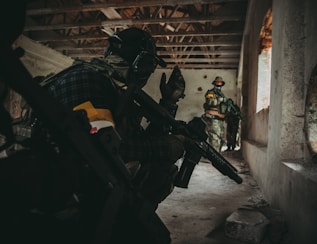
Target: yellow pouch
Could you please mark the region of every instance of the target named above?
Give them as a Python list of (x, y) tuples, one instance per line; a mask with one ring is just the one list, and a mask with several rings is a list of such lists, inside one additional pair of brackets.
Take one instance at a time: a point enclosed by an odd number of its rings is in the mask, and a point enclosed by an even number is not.
[(210, 99), (211, 98), (216, 98), (215, 94), (211, 93), (208, 93), (206, 96), (206, 98)]
[(114, 124), (115, 124), (113, 119), (111, 111), (108, 109), (96, 109), (90, 101), (88, 101), (78, 105), (73, 108), (74, 111), (83, 109), (87, 112), (87, 116), (90, 122), (96, 121), (99, 120), (105, 120), (113, 123)]

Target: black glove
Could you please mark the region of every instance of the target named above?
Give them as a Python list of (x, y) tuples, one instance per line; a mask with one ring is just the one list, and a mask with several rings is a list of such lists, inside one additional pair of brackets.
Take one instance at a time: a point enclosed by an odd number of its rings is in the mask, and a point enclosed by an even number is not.
[(162, 99), (164, 99), (169, 100), (169, 99), (171, 95), (171, 91), (170, 87), (167, 86), (166, 81), (166, 74), (167, 73), (163, 72), (161, 77), (160, 84), (160, 88)]
[(164, 72), (162, 75), (160, 83), (160, 89), (162, 97), (162, 99), (169, 103), (176, 104), (179, 100), (180, 98), (184, 98), (185, 96), (184, 92), (185, 88), (185, 81), (178, 66), (175, 66), (169, 79), (167, 83), (166, 82), (166, 75)]

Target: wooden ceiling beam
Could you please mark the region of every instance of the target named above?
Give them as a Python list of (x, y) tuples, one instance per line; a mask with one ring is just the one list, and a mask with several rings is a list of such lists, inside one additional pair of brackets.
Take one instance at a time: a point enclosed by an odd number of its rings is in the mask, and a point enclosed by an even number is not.
[[(193, 69), (238, 69), (241, 44), (247, 0), (137, 0), (121, 0), (93, 1), (98, 3), (81, 4), (70, 0), (66, 0), (65, 5), (59, 7), (59, 2), (48, 1), (45, 6), (40, 2), (30, 2), (26, 11), (27, 19), (24, 32), (34, 40), (42, 43), (70, 57), (86, 60), (93, 58), (102, 58), (108, 46), (107, 38), (119, 29), (134, 26), (147, 29), (156, 40), (157, 52), (167, 63), (169, 69), (178, 64), (180, 68)], [(179, 12), (174, 17), (173, 10), (180, 8)], [(36, 19), (30, 16), (43, 15)], [(73, 5), (66, 5), (67, 1)], [(164, 25), (171, 28), (163, 28)], [(52, 18), (52, 22), (47, 21)], [(230, 4), (235, 2), (239, 4)], [(76, 18), (77, 14), (80, 18)]]
[(245, 2), (248, 0), (182, 0), (181, 2), (178, 0), (152, 0), (140, 1), (130, 0), (128, 1), (119, 2), (117, 1), (109, 1), (104, 3), (88, 4), (69, 6), (54, 7), (34, 8), (28, 7), (26, 11), (26, 15), (39, 15), (54, 14), (58, 14), (76, 12), (82, 12), (99, 11), (102, 9), (109, 7), (113, 7), (117, 9), (137, 7), (161, 6), (165, 6), (167, 5), (171, 6), (176, 5), (182, 5), (205, 4), (221, 4), (233, 2)]
[(151, 33), (153, 37), (159, 37), (174, 36), (178, 37), (176, 36), (226, 36), (237, 35), (241, 35), (243, 34), (243, 30), (211, 30), (210, 32), (202, 31), (192, 31), (184, 32), (186, 31), (172, 32), (167, 32), (155, 33)]
[(202, 22), (225, 21), (243, 21), (243, 15), (229, 15), (225, 16), (218, 16), (196, 17), (170, 18), (153, 19), (149, 18), (145, 19), (113, 19), (105, 21), (100, 21), (77, 23), (56, 24), (44, 25), (30, 25), (26, 24), (23, 31), (39, 31), (52, 30), (65, 29), (84, 28), (101, 27), (118, 26), (137, 25), (150, 24), (171, 23), (187, 23), (185, 24), (192, 23)]
[(153, 19), (149, 18), (145, 19), (117, 19), (102, 21), (101, 24), (103, 26), (112, 26), (129, 25), (150, 24), (158, 24), (164, 22), (165, 24), (167, 23), (172, 24), (187, 23), (185, 24), (192, 23), (203, 22), (224, 21), (242, 21), (243, 19), (243, 14), (239, 15), (227, 15), (215, 16), (217, 15), (210, 16), (204, 17), (206, 16), (198, 17), (189, 17), (167, 18), (161, 18)]
[[(167, 51), (158, 51), (157, 54), (161, 56), (168, 55), (172, 55), (170, 56), (177, 55), (206, 55), (213, 56), (217, 55), (222, 56), (230, 56), (239, 57), (240, 53), (240, 51), (238, 50), (230, 50), (210, 51), (195, 51), (189, 50), (187, 51), (171, 51), (173, 52)], [(91, 58), (98, 56), (98, 57), (102, 57), (104, 56), (104, 52), (91, 53), (85, 52), (87, 53), (82, 52), (84, 53), (69, 53), (68, 56), (73, 57), (77, 57), (82, 58), (80, 57)], [(163, 57), (164, 60), (167, 58)]]
[(206, 51), (202, 51), (188, 50), (186, 51), (157, 51), (157, 54), (160, 55), (181, 55), (235, 55), (240, 56), (240, 50), (224, 50)]
[[(220, 57), (214, 58), (163, 58), (164, 61), (168, 63), (213, 63), (237, 63), (239, 62), (239, 58), (238, 56), (234, 58), (218, 58)], [(69, 57), (88, 58), (92, 58), (97, 56), (100, 57), (104, 57), (104, 53), (95, 54), (83, 53), (77, 54), (79, 53), (69, 53), (68, 55)]]
[[(238, 64), (186, 64), (181, 64), (177, 63), (177, 64), (167, 64), (167, 67), (165, 68), (169, 68), (172, 69), (176, 65), (180, 68), (187, 69), (236, 69), (238, 68)], [(157, 69), (161, 69), (160, 65), (159, 67), (158, 65)]]
[[(212, 42), (204, 42), (206, 43), (192, 42), (172, 43), (167, 42), (165, 43), (159, 43), (161, 42), (156, 43), (157, 48), (158, 47), (194, 47), (221, 46), (226, 47), (239, 46), (242, 44), (239, 42), (233, 42), (216, 41)], [(86, 45), (57, 45), (53, 47), (56, 50), (81, 50), (90, 49), (94, 50), (98, 49), (102, 49), (106, 48), (106, 46), (102, 47), (98, 44), (88, 44)]]
[(170, 62), (179, 63), (215, 63), (213, 62), (222, 63), (238, 63), (239, 61), (239, 57), (235, 58), (218, 58), (220, 57), (214, 58), (191, 58), (193, 57), (188, 58), (184, 58), (178, 57), (180, 58), (163, 58), (165, 62), (170, 63)]
[(166, 42), (162, 43), (163, 42), (157, 42), (156, 45), (158, 47), (206, 47), (211, 46), (209, 47), (218, 46), (224, 46), (228, 47), (235, 46), (241, 46), (241, 42), (237, 41), (232, 42), (226, 41), (212, 41), (210, 42), (186, 42), (178, 43), (180, 42), (170, 43)]
[[(108, 35), (96, 34), (85, 34), (66, 36), (58, 35), (60, 36), (53, 36), (42, 34), (40, 35), (42, 36), (33, 36), (33, 39), (40, 42), (49, 42), (47, 41), (54, 42), (68, 41), (87, 40), (99, 40), (108, 39)], [(242, 35), (243, 31), (242, 30), (218, 31), (213, 30), (209, 33), (205, 32), (183, 32), (185, 31), (177, 32), (171, 32), (163, 33), (165, 32), (157, 33), (152, 33), (152, 37), (156, 38), (171, 36), (196, 36), (194, 37), (201, 36), (225, 36), (238, 35)]]

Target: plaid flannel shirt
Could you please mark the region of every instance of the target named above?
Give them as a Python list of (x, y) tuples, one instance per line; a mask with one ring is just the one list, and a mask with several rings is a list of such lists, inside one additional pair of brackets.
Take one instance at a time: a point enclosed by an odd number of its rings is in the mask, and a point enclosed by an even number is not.
[(110, 78), (105, 76), (105, 75), (92, 69), (79, 64), (80, 65), (75, 66), (67, 72), (59, 77), (53, 82), (48, 86), (48, 92), (63, 104), (68, 106), (72, 108), (82, 103), (87, 101), (91, 101), (95, 108), (108, 108), (111, 110), (115, 108), (115, 104), (116, 100), (117, 92)]
[[(48, 86), (48, 92), (63, 104), (72, 108), (86, 101), (91, 101), (96, 108), (107, 108), (114, 112), (118, 98), (118, 92), (114, 86), (110, 77), (106, 77), (105, 75), (90, 68), (78, 65), (63, 74)], [(184, 150), (181, 141), (172, 136), (166, 136), (157, 138), (144, 136), (140, 126), (136, 127), (135, 117), (131, 114), (127, 114), (126, 121), (129, 126), (133, 126), (134, 135), (130, 133), (128, 137), (121, 134), (122, 142), (120, 152), (125, 161), (135, 160), (142, 161), (161, 161), (159, 160), (174, 162), (182, 156)], [(116, 128), (120, 131), (120, 128)]]

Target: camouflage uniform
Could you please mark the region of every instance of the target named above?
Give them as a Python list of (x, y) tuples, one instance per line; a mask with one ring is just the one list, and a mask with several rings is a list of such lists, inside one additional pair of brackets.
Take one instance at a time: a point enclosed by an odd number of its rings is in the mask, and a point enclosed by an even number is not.
[[(203, 121), (206, 123), (206, 131), (208, 135), (209, 144), (215, 149), (220, 152), (222, 147), (225, 143), (224, 136), (225, 138), (225, 129), (224, 118), (226, 109), (226, 105), (224, 102), (224, 96), (221, 91), (221, 87), (225, 84), (221, 77), (216, 77), (213, 83), (216, 86), (213, 88), (208, 90), (205, 94), (205, 99), (204, 108), (205, 112), (202, 116)], [(216, 83), (216, 81), (220, 82), (220, 84)]]
[(224, 130), (225, 132), (224, 122), (223, 120), (217, 119), (209, 118), (204, 114), (202, 117), (206, 124), (206, 131), (208, 135), (208, 140), (210, 145), (215, 149), (220, 152), (222, 147), (225, 143), (224, 139), (223, 139), (225, 135)]

